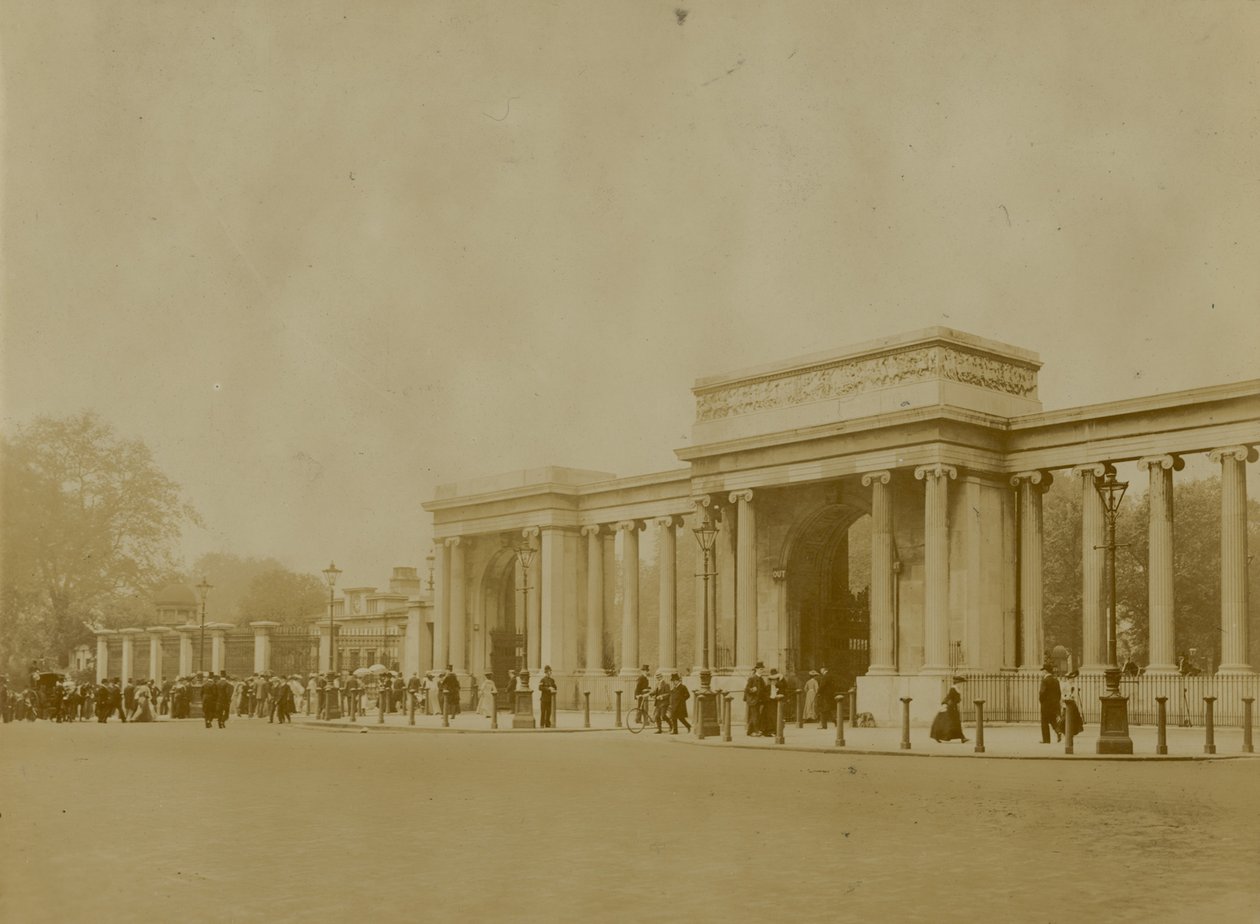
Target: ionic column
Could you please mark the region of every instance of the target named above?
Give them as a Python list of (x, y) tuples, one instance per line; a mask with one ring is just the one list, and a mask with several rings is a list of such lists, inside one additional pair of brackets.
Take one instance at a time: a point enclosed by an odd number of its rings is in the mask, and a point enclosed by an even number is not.
[(528, 546), (535, 550), (529, 569), (523, 576), (526, 589), (526, 665), (533, 679), (541, 676), (542, 666), (541, 593), (541, 529), (537, 527), (530, 527), (522, 530), (522, 535)]
[(1105, 666), (1103, 583), (1106, 563), (1105, 538), (1105, 517), (1102, 499), (1096, 490), (1096, 480), (1104, 477), (1113, 467), (1105, 463), (1092, 463), (1073, 468), (1072, 472), (1081, 478), (1082, 530), (1082, 656), (1081, 671), (1102, 673)]
[(130, 679), (135, 678), (135, 653), (134, 649), (135, 637), (140, 634), (143, 630), (136, 628), (119, 629), (122, 640), (121, 665), (121, 679), (124, 684)]
[(1174, 623), (1174, 522), (1173, 473), (1184, 468), (1184, 461), (1178, 456), (1166, 454), (1138, 459), (1137, 466), (1149, 472), (1148, 610), (1149, 614), (1148, 659), (1147, 673), (1176, 673)]
[(1221, 607), (1222, 649), (1218, 674), (1249, 674), (1253, 671), (1249, 661), (1247, 566), (1247, 504), (1245, 463), (1258, 461), (1255, 447), (1235, 446), (1212, 451), (1208, 457), (1221, 463)]
[(871, 510), (870, 654), (869, 675), (896, 674), (895, 645), (894, 579), (893, 562), (894, 555), (891, 471), (878, 471), (862, 475), (862, 485), (872, 489)]
[(681, 524), (679, 518), (672, 515), (655, 520), (658, 527), (659, 604), (659, 669), (667, 673), (677, 669), (677, 639), (676, 616), (677, 587), (676, 560), (677, 528)]
[(450, 621), (450, 589), (446, 540), (436, 540), (434, 544), (433, 639), (433, 670), (443, 670), (448, 662)]
[(226, 641), (225, 634), (228, 627), (222, 626), (217, 626), (212, 629), (211, 664), (211, 672), (217, 675), (225, 669), (226, 648)]
[(620, 675), (624, 677), (637, 677), (639, 662), (639, 595), (638, 581), (639, 567), (639, 530), (645, 526), (642, 522), (631, 520), (617, 523), (617, 529), (623, 533), (622, 568), (623, 606), (621, 658)]
[(112, 630), (98, 629), (94, 631), (97, 637), (96, 676), (98, 683), (108, 678), (108, 637), (116, 633)]
[(466, 672), (466, 629), (467, 617), (465, 601), (465, 549), (461, 537), (454, 537), (446, 540), (448, 552), (449, 584), (449, 617), (448, 652), (447, 663), (458, 673)]
[(729, 493), (729, 503), (737, 504), (736, 539), (736, 598), (735, 657), (737, 672), (751, 673), (757, 659), (757, 542), (755, 513), (752, 490), (744, 490)]
[(948, 624), (949, 578), (948, 481), (957, 477), (957, 469), (952, 466), (937, 464), (915, 468), (915, 478), (925, 481), (924, 643), (924, 662), (920, 673), (933, 674), (947, 674), (949, 670), (949, 628)]
[(163, 636), (170, 631), (166, 626), (153, 626), (146, 629), (149, 636), (149, 678), (160, 684), (163, 679), (163, 669), (162, 648)]
[(592, 525), (581, 528), (581, 532), (587, 539), (587, 616), (584, 673), (590, 675), (603, 675), (604, 580), (602, 526)]
[(1018, 489), (1020, 510), (1020, 543), (1019, 547), (1021, 634), (1022, 638), (1021, 669), (1033, 671), (1039, 670), (1044, 660), (1043, 595), (1043, 494), (1052, 485), (1053, 477), (1049, 471), (1022, 472), (1011, 478), (1011, 484)]
[(278, 627), (279, 623), (272, 621), (254, 621), (249, 624), (254, 630), (254, 672), (260, 674), (270, 670), (271, 652), (271, 644), (270, 633), (273, 628)]

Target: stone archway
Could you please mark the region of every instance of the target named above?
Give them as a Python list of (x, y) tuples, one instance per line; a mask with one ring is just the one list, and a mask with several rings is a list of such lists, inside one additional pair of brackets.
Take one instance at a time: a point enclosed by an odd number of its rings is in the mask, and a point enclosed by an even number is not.
[(482, 671), (491, 673), (498, 692), (499, 708), (508, 708), (510, 701), (508, 686), (510, 670), (520, 670), (524, 667), (526, 636), (525, 618), (521, 610), (517, 579), (516, 557), (513, 548), (505, 547), (496, 552), (486, 565), (481, 584), (482, 603), (481, 610), (485, 634)]
[(784, 557), (786, 575), (789, 639), (785, 669), (797, 676), (826, 665), (836, 677), (839, 689), (847, 689), (868, 669), (870, 656), (869, 537), (869, 510), (843, 502), (824, 505), (803, 518), (790, 534)]

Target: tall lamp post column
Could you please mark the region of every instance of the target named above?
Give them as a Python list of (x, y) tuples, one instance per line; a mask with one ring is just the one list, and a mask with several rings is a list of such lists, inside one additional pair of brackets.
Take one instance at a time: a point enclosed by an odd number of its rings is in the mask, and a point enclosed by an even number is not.
[(533, 705), (533, 694), (530, 688), (530, 679), (528, 670), (529, 632), (527, 609), (529, 591), (533, 589), (529, 585), (529, 574), (537, 552), (527, 541), (515, 547), (514, 551), (521, 569), (522, 623), (525, 629), (524, 643), (519, 650), (516, 681), (518, 685), (517, 690), (509, 690), (509, 698), (513, 708), (513, 728), (536, 728)]
[(696, 718), (698, 734), (708, 737), (721, 734), (716, 715), (716, 696), (710, 687), (712, 678), (709, 647), (710, 593), (710, 580), (716, 573), (713, 567), (713, 552), (717, 531), (710, 517), (705, 515), (700, 525), (692, 530), (703, 554), (703, 570), (701, 574), (703, 581), (703, 643), (701, 656), (700, 689), (697, 693), (697, 705), (699, 714)]
[(1108, 471), (1104, 479), (1094, 481), (1104, 509), (1105, 533), (1104, 548), (1106, 552), (1104, 582), (1107, 605), (1107, 662), (1104, 673), (1106, 690), (1100, 699), (1101, 709), (1100, 733), (1096, 745), (1096, 754), (1133, 754), (1133, 743), (1130, 737), (1127, 713), (1127, 698), (1120, 693), (1121, 672), (1117, 655), (1116, 568), (1116, 521), (1119, 508), (1128, 483), (1117, 480), (1114, 471)]
[(329, 567), (323, 570), (329, 589), (329, 617), (328, 632), (329, 655), (328, 662), (329, 674), (325, 688), (325, 719), (340, 718), (340, 693), (334, 686), (336, 675), (336, 640), (334, 620), (334, 591), (336, 580), (341, 571), (330, 561)]
[(206, 602), (208, 591), (214, 587), (208, 583), (207, 579), (203, 575), (203, 580), (197, 587), (201, 594), (200, 642), (199, 648), (198, 667), (198, 673), (204, 673), (205, 622), (206, 616)]

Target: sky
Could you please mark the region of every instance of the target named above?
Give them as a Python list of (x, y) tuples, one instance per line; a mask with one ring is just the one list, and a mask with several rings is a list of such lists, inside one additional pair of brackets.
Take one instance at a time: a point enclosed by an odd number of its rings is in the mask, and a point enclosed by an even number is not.
[(1039, 352), (1040, 396), (1046, 410), (1255, 378), (1260, 337), (1260, 5), (1237, 3), (1002, 3), (479, 2), (48, 3), (0, 1), (3, 158), (0, 162), (0, 426), (7, 432), (37, 416), (95, 409), (124, 435), (144, 439), (206, 521), (183, 539), (188, 561), (209, 550), (272, 556), (307, 572), (336, 560), (349, 584), (385, 585), (392, 565), (425, 565), (431, 522), (420, 506), (440, 483), (552, 463), (628, 475), (677, 468), (695, 408), (689, 389), (696, 378), (940, 324)]

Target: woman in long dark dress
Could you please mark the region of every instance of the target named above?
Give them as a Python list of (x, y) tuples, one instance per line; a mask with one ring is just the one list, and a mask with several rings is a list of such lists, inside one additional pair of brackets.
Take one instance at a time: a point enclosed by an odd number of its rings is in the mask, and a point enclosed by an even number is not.
[(931, 728), (930, 737), (937, 742), (959, 739), (965, 744), (969, 739), (963, 734), (959, 704), (962, 698), (959, 686), (965, 682), (965, 677), (953, 676), (951, 685), (942, 701), (942, 707), (935, 717)]

